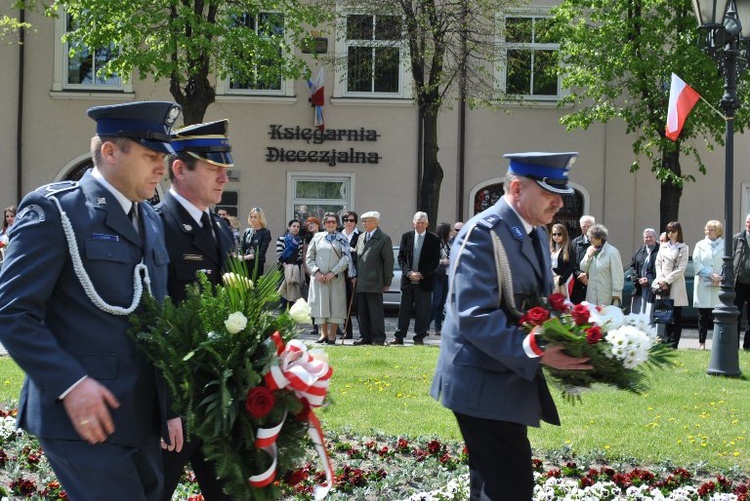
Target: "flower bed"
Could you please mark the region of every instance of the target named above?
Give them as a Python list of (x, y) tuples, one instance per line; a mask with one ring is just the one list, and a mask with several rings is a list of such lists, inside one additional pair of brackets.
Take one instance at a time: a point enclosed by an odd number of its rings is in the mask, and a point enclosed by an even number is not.
[[(377, 434), (363, 436), (353, 433), (330, 433), (326, 435), (327, 447), (335, 469), (334, 486), (327, 498), (333, 500), (398, 500), (420, 501), (439, 500), (443, 501), (468, 499), (468, 472), (466, 451), (462, 443), (426, 438), (389, 437)], [(681, 468), (652, 467), (606, 464), (599, 461), (583, 466), (584, 460), (560, 452), (534, 461), (536, 485), (534, 500), (639, 500), (748, 501), (748, 477), (740, 474), (710, 475)], [(0, 496), (6, 499), (64, 500), (68, 499), (53, 474), (37, 441), (29, 435), (15, 428), (15, 412), (0, 411)], [(324, 477), (312, 453), (306, 466), (285, 478), (287, 485), (279, 484), (285, 500), (313, 500), (313, 486), (321, 482)], [(199, 501), (203, 499), (191, 471), (187, 471), (173, 498), (179, 500)]]

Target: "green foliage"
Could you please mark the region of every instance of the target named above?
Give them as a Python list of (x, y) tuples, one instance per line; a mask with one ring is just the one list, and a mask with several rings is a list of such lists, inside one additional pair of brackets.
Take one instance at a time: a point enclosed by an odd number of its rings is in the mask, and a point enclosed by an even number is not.
[[(294, 55), (293, 47), (305, 44), (311, 37), (304, 26), (317, 25), (328, 19), (328, 13), (316, 7), (314, 3), (291, 0), (228, 1), (224, 0), (155, 0), (147, 2), (132, 0), (113, 2), (109, 0), (55, 0), (47, 11), (54, 16), (67, 11), (77, 28), (65, 35), (74, 51), (86, 47), (117, 47), (119, 51), (114, 58), (101, 68), (101, 76), (117, 75), (126, 79), (136, 70), (142, 80), (152, 76), (155, 80), (170, 79), (170, 91), (179, 104), (183, 104), (187, 124), (201, 121), (206, 108), (214, 101), (214, 90), (206, 77), (214, 71), (222, 79), (231, 73), (238, 81), (250, 81), (264, 84), (284, 78), (297, 78), (310, 74), (305, 62)], [(263, 24), (269, 13), (284, 20), (284, 32)]]
[[(569, 129), (580, 128), (585, 130), (593, 124), (621, 118), (625, 123), (627, 132), (633, 135), (634, 160), (630, 171), (639, 169), (639, 158), (647, 157), (658, 180), (681, 187), (685, 181), (694, 181), (693, 173), (683, 174), (678, 165), (670, 165), (665, 159), (682, 152), (694, 158), (701, 173), (705, 173), (705, 168), (693, 139), (703, 138), (710, 149), (714, 143), (723, 144), (724, 120), (708, 106), (699, 102), (689, 117), (678, 141), (674, 142), (664, 137), (671, 73), (675, 73), (681, 77), (709, 102), (718, 104), (722, 95), (722, 80), (715, 61), (699, 49), (697, 23), (690, 0), (565, 0), (553, 10), (555, 17), (555, 34), (561, 44), (563, 86), (571, 91), (559, 104), (576, 104), (576, 108), (561, 120)], [(734, 120), (738, 131), (747, 127), (750, 115), (741, 111)], [(747, 86), (739, 85), (740, 101), (745, 103), (749, 96)]]
[[(226, 480), (228, 488), (236, 499), (261, 499), (271, 494), (255, 488), (253, 492), (248, 488), (247, 478), (261, 473), (271, 466), (271, 458), (264, 452), (256, 449), (254, 442), (258, 428), (275, 426), (286, 417), (278, 442), (279, 454), (278, 475), (295, 468), (308, 445), (306, 437), (307, 421), (292, 418), (303, 410), (303, 405), (291, 390), (285, 389), (273, 391), (274, 404), (270, 414), (254, 419), (246, 409), (247, 394), (251, 389), (265, 385), (263, 377), (274, 363), (278, 363), (277, 346), (269, 339), (277, 331), (285, 343), (296, 336), (295, 323), (287, 312), (276, 308), (279, 298), (276, 291), (280, 278), (278, 270), (259, 278), (254, 285), (248, 278), (244, 262), (231, 260), (228, 265), (231, 272), (223, 276), (223, 286), (213, 286), (205, 275), (200, 275), (198, 285), (189, 287), (185, 301), (176, 306), (168, 297), (161, 304), (151, 297), (145, 297), (142, 311), (131, 317), (131, 335), (163, 375), (171, 391), (172, 410), (183, 418), (189, 431), (203, 440), (205, 457), (216, 461), (218, 474)], [(247, 323), (236, 332), (225, 323), (238, 311)]]

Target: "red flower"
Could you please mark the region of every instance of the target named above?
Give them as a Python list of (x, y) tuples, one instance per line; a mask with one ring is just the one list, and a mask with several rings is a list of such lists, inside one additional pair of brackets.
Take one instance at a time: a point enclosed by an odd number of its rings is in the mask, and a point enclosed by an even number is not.
[(566, 299), (564, 295), (560, 293), (554, 293), (548, 297), (552, 308), (559, 312), (566, 312), (568, 308), (566, 303)]
[(293, 486), (307, 479), (309, 475), (308, 474), (307, 468), (302, 468), (287, 473), (284, 480), (288, 485)]
[(247, 394), (246, 403), (246, 409), (250, 416), (255, 419), (259, 419), (268, 415), (274, 407), (275, 403), (275, 399), (271, 390), (267, 387), (259, 386), (250, 389)]
[(596, 325), (586, 329), (586, 339), (588, 343), (592, 345), (598, 343), (602, 338), (602, 332), (600, 327)]
[(572, 307), (571, 314), (576, 325), (583, 325), (587, 324), (589, 320), (590, 314), (588, 307), (581, 304), (577, 304)]
[(529, 310), (524, 317), (529, 324), (536, 325), (541, 325), (550, 318), (550, 314), (548, 310), (544, 308), (540, 307), (534, 307)]

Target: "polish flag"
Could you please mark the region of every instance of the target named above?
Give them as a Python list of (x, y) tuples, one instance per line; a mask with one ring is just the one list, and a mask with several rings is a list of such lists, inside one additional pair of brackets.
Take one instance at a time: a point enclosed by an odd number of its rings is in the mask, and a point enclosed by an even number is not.
[(676, 74), (672, 73), (666, 129), (666, 137), (676, 142), (682, 130), (687, 117), (701, 96), (680, 78)]
[(310, 92), (310, 99), (311, 105), (315, 108), (314, 115), (314, 126), (320, 130), (324, 130), (323, 108), (325, 100), (324, 89), (324, 70), (321, 66), (314, 80), (308, 78), (308, 85)]

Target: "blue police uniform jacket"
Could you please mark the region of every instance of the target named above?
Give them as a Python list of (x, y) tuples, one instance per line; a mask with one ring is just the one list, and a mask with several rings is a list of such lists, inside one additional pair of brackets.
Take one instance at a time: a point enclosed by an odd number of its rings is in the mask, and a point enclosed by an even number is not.
[(211, 219), (216, 241), (210, 241), (206, 239), (201, 229), (194, 219), (175, 197), (167, 192), (164, 201), (155, 208), (163, 220), (168, 251), (170, 258), (168, 281), (168, 293), (173, 300), (180, 301), (186, 299), (186, 286), (197, 282), (196, 276), (199, 271), (204, 271), (212, 284), (221, 284), (222, 271), (233, 244), (233, 236), (230, 228), (220, 217), (212, 213)]
[[(508, 310), (504, 297), (500, 305), (491, 229), (497, 233), (509, 259), (515, 303), (519, 307), (525, 297), (551, 294), (553, 285), (545, 230), (536, 228), (542, 244), (542, 263), (535, 252), (532, 240), (525, 232), (522, 222), (506, 201), (502, 199), (493, 206), (468, 221), (456, 238), (452, 248), (449, 278), (449, 294), (446, 305), (446, 316), (443, 324), (440, 353), (430, 393), (446, 407), (456, 412), (475, 417), (538, 426), (541, 419), (559, 425), (559, 417), (542, 372), (538, 358), (529, 358), (521, 347), (526, 334), (518, 325), (519, 318)], [(476, 225), (466, 241), (468, 230)]]
[(140, 203), (141, 236), (137, 232), (115, 197), (87, 171), (80, 183), (57, 183), (40, 188), (26, 196), (19, 207), (18, 216), (11, 232), (14, 247), (10, 249), (0, 275), (0, 341), (26, 374), (19, 402), (18, 425), (37, 436), (52, 439), (81, 440), (58, 397), (84, 376), (92, 377), (110, 390), (120, 402), (120, 408), (110, 410), (116, 429), (107, 441), (132, 447), (166, 435), (166, 384), (126, 332), (129, 328), (128, 316), (108, 313), (98, 308), (86, 294), (74, 270), (62, 225), (60, 212), (51, 197), (57, 198), (72, 224), (79, 255), (96, 291), (107, 304), (128, 308), (134, 297), (134, 268), (142, 259), (149, 269), (151, 293), (158, 299), (165, 297), (168, 259), (161, 220), (147, 203)]

